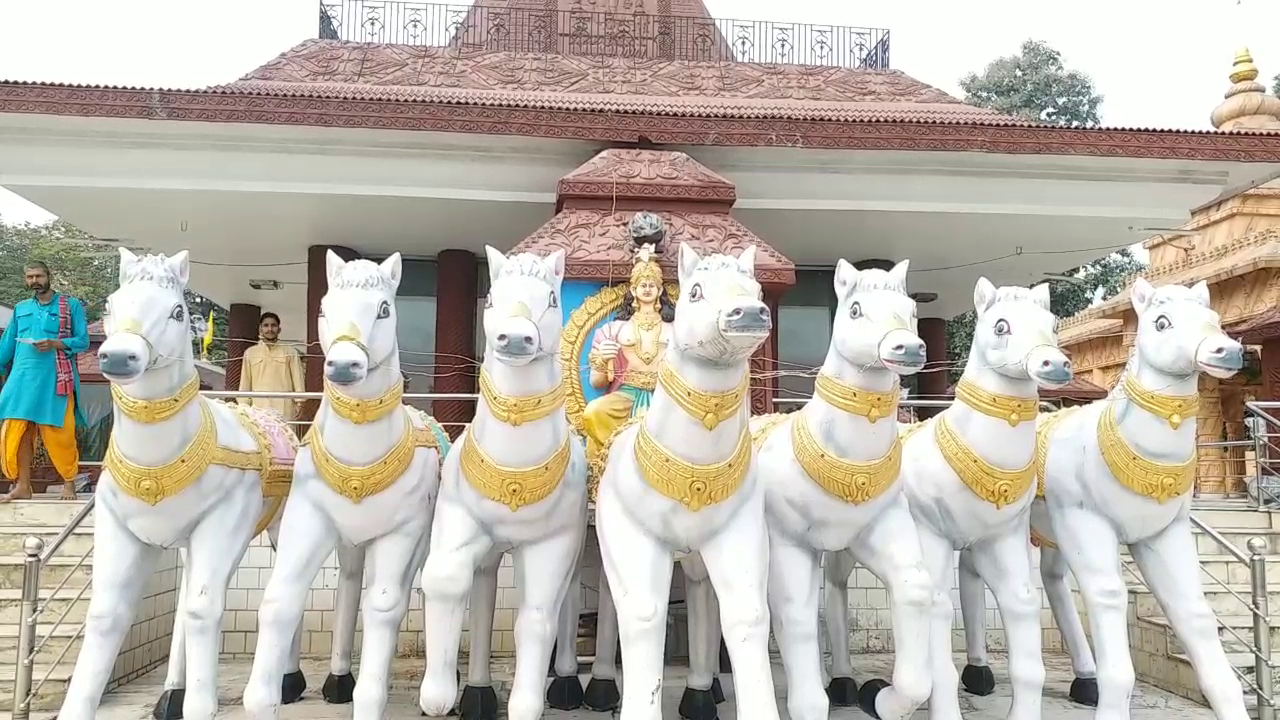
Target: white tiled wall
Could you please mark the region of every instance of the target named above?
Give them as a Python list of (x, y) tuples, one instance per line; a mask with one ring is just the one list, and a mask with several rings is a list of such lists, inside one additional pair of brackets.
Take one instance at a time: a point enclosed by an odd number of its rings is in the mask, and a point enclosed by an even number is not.
[[(257, 610), (270, 574), (274, 554), (263, 534), (250, 547), (228, 593), (223, 638), (223, 652), (231, 654), (252, 653), (256, 645)], [(850, 647), (853, 652), (892, 651), (892, 635), (887, 593), (883, 585), (866, 569), (858, 568), (850, 578)], [(337, 559), (334, 553), (328, 558), (313, 584), (304, 613), (302, 651), (305, 655), (326, 656), (331, 652), (338, 571)], [(495, 617), (492, 643), (495, 657), (514, 653), (513, 627), (519, 592), (510, 558), (504, 557), (499, 573), (498, 609)], [(422, 651), (422, 606), (420, 594), (415, 591), (412, 596), (410, 610), (402, 627), (399, 650), (402, 655), (420, 655)], [(584, 555), (581, 590), (584, 610), (594, 610), (598, 603), (599, 555), (592, 534)], [(999, 651), (1004, 649), (1004, 635), (994, 599), (988, 590), (986, 606), (988, 648)], [(1046, 651), (1059, 651), (1063, 646), (1045, 601), (1042, 610), (1043, 643)], [(952, 591), (955, 613), (953, 646), (961, 651), (964, 646), (957, 591)], [(673, 597), (682, 596), (680, 574), (677, 570)], [(469, 645), (465, 633), (461, 644), (464, 652)], [(359, 625), (355, 648), (360, 648)], [(1034, 574), (1038, 585), (1038, 570)]]
[(133, 623), (112, 672), (109, 689), (125, 684), (167, 662), (173, 631), (180, 574), (180, 562), (177, 550), (169, 550), (162, 553), (142, 597)]

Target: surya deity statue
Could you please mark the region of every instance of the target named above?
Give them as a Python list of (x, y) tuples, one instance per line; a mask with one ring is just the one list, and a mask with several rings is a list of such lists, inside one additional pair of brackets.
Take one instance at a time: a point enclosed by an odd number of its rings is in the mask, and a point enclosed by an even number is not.
[(661, 219), (652, 213), (642, 212), (636, 215), (630, 226), (630, 234), (637, 247), (635, 263), (630, 275), (628, 289), (614, 319), (595, 331), (588, 356), (590, 370), (588, 382), (594, 388), (608, 392), (586, 404), (583, 419), (588, 441), (588, 457), (594, 458), (613, 432), (630, 418), (642, 415), (648, 407), (656, 384), (658, 366), (670, 340), (674, 306), (664, 287), (662, 271), (656, 260), (665, 232)]

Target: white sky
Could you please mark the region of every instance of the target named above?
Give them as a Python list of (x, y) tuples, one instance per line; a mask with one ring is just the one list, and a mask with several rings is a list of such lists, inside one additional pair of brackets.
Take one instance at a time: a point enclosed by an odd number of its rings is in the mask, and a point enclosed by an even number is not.
[[(1280, 44), (1273, 39), (1280, 22), (1280, 2), (1259, 0), (1116, 0), (883, 0), (874, 3), (845, 0), (704, 0), (717, 17), (872, 26), (891, 30), (891, 65), (920, 80), (959, 95), (957, 80), (967, 72), (980, 70), (991, 58), (1011, 53), (1028, 37), (1045, 40), (1062, 52), (1068, 65), (1091, 75), (1104, 98), (1102, 120), (1109, 126), (1207, 129), (1209, 115), (1230, 83), (1226, 79), (1236, 48), (1248, 45), (1268, 87), (1272, 76), (1280, 72)], [(204, 86), (231, 81), (316, 33), (319, 0), (0, 0), (0, 79), (179, 88)], [(11, 221), (43, 222), (53, 216), (0, 188), (0, 216)]]

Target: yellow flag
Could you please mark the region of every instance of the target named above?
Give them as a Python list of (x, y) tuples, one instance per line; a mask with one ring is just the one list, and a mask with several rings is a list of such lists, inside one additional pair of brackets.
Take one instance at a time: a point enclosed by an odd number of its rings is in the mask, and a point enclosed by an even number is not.
[(211, 309), (209, 314), (207, 326), (205, 333), (202, 339), (202, 349), (201, 354), (202, 360), (208, 361), (208, 351), (214, 339), (214, 311)]

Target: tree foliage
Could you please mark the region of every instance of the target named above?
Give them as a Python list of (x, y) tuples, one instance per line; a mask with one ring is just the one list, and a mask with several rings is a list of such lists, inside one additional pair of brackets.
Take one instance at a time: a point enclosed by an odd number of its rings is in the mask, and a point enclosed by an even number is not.
[(1272, 94), (1280, 97), (1280, 74), (1273, 77)]
[[(1118, 294), (1125, 286), (1129, 278), (1145, 270), (1146, 264), (1133, 255), (1130, 249), (1126, 248), (1112, 254), (1062, 274), (1074, 280), (1050, 279), (1051, 309), (1058, 318), (1070, 317), (1086, 309), (1097, 300), (1105, 300)], [(974, 311), (970, 310), (948, 321), (948, 353), (953, 379), (958, 377), (966, 361), (972, 340), (975, 317)]]
[[(30, 296), (24, 282), (24, 266), (28, 261), (41, 260), (50, 266), (55, 290), (77, 297), (84, 303), (89, 323), (100, 319), (107, 298), (118, 285), (119, 254), (113, 246), (96, 242), (92, 236), (73, 225), (60, 220), (38, 225), (29, 223), (9, 224), (0, 219), (0, 303), (11, 307)], [(203, 334), (210, 310), (215, 314), (215, 339), (210, 349), (210, 360), (226, 359), (225, 338), (228, 334), (226, 310), (204, 297), (188, 290), (187, 297), (193, 334), (197, 341)]]
[(1031, 121), (1070, 127), (1087, 127), (1100, 125), (1099, 110), (1104, 97), (1097, 93), (1091, 78), (1083, 72), (1066, 68), (1059, 52), (1042, 41), (1025, 40), (1018, 54), (996, 58), (980, 73), (971, 73), (960, 80), (960, 86), (966, 94), (965, 101), (969, 104), (990, 109)]

